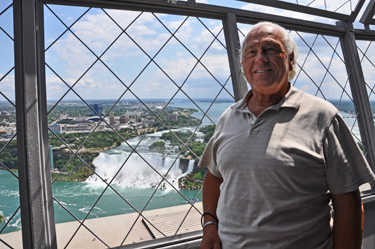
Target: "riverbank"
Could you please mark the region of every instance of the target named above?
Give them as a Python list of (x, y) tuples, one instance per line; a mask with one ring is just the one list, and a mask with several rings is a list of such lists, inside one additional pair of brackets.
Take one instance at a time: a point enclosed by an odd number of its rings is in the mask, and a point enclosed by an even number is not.
[[(165, 237), (146, 222), (147, 228), (140, 217), (127, 237), (128, 230), (132, 227), (138, 216), (137, 213), (118, 215), (101, 218), (90, 219), (86, 220), (84, 224), (88, 229), (81, 227), (69, 244), (68, 248), (80, 248), (101, 249), (107, 246), (103, 243), (88, 230), (89, 229), (110, 247), (118, 247), (127, 235), (124, 244), (131, 244), (149, 240), (152, 240), (152, 235), (157, 238)], [(149, 221), (165, 235), (168, 236), (174, 235), (191, 206), (190, 204), (152, 210), (143, 212), (144, 217)], [(77, 221), (64, 223), (56, 224), (57, 244), (58, 248), (65, 248), (70, 239), (80, 225)], [(183, 223), (177, 234), (201, 230), (200, 217), (200, 213), (192, 208)], [(0, 235), (0, 239), (4, 241), (14, 248), (22, 248), (22, 235), (20, 231)], [(202, 212), (202, 203), (200, 202), (195, 204), (195, 207)]]

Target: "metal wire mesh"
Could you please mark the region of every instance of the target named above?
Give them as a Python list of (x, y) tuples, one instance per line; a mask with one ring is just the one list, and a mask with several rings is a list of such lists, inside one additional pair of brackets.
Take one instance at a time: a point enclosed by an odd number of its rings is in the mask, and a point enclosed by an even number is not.
[[(171, 177), (179, 167), (179, 161), (183, 156), (195, 161), (199, 159), (204, 139), (200, 129), (207, 125), (215, 125), (220, 110), (233, 103), (233, 93), (224, 37), (221, 22), (209, 19), (142, 12), (50, 5), (45, 5), (45, 45), (48, 111), (51, 151), (57, 170), (52, 170), (56, 223), (73, 221), (57, 231), (58, 239), (65, 248), (86, 247), (110, 247), (183, 233), (195, 226), (201, 212), (198, 201), (202, 197), (199, 189), (190, 192), (181, 188), (182, 183)], [(300, 89), (330, 101), (346, 116), (353, 135), (360, 141), (355, 104), (352, 99), (345, 66), (338, 38), (320, 35), (290, 31), (299, 46), (298, 74), (292, 83)], [(165, 130), (177, 145), (170, 152), (174, 157), (163, 156), (168, 162), (161, 170), (149, 152), (150, 132)], [(288, 2), (350, 15), (358, 1), (294, 0)], [(9, 27), (12, 9), (11, 2), (1, 1), (0, 6), (0, 40), (8, 52), (13, 52), (13, 29)], [(14, 85), (14, 62), (10, 67), (0, 63), (0, 98), (14, 109), (14, 93), (6, 88)], [(373, 67), (372, 42), (358, 42), (358, 50), (360, 54), (370, 100), (372, 99), (375, 85), (371, 81), (370, 73)], [(167, 206), (162, 203), (167, 189), (175, 200), (170, 206), (186, 204), (182, 213), (175, 214), (172, 209), (165, 209), (173, 225), (164, 219), (160, 219), (149, 210)], [(147, 190), (135, 191), (146, 180), (139, 178), (132, 182), (133, 186), (121, 186), (126, 176), (132, 175), (134, 167), (133, 161), (154, 178)], [(2, 240), (1, 234), (7, 232), (9, 227), (20, 224), (19, 207), (12, 210), (0, 226), (0, 245), (11, 248), (16, 247), (13, 241)], [(15, 142), (16, 133), (0, 149), (0, 165), (14, 182), (16, 197), (18, 192), (18, 176), (2, 158)], [(128, 109), (128, 117), (134, 121), (134, 128), (122, 130), (116, 123), (113, 113), (127, 114), (123, 111)], [(111, 215), (110, 224), (116, 224), (122, 228), (117, 230), (114, 238), (97, 228), (104, 224), (98, 218)], [(181, 114), (195, 117), (187, 129), (181, 129), (170, 121)], [(104, 171), (100, 161), (111, 159), (111, 154), (121, 155), (117, 161), (108, 163)], [(177, 107), (183, 98), (186, 112), (190, 107), (198, 112), (188, 114)], [(131, 239), (146, 227), (152, 235)], [(250, 27), (246, 25), (238, 25), (241, 39)], [(79, 126), (71, 125), (89, 115), (93, 115)], [(105, 149), (111, 152), (106, 154), (98, 141), (109, 144)], [(141, 118), (148, 119), (139, 127), (135, 126)], [(66, 237), (59, 236), (62, 230), (69, 231)], [(85, 200), (79, 208), (76, 202), (80, 198)], [(116, 215), (130, 212), (126, 219)], [(142, 109), (144, 118), (136, 114), (138, 109)], [(14, 55), (5, 54), (7, 62)], [(63, 182), (85, 180), (89, 182)], [(76, 129), (72, 136), (69, 129)], [(156, 103), (155, 98), (164, 100)], [(77, 120), (69, 120), (74, 115)], [(142, 194), (148, 198), (141, 199)], [(193, 183), (199, 185), (199, 180)]]
[[(47, 24), (58, 20), (63, 28), (50, 39), (46, 39), (47, 96), (51, 99), (56, 96), (56, 101), (50, 101), (48, 116), (51, 123), (62, 120), (64, 106), (68, 105), (70, 99), (83, 106), (96, 115), (98, 120), (97, 124), (88, 124), (85, 132), (74, 138), (56, 132), (50, 127), (50, 141), (56, 149), (65, 148), (65, 153), (69, 153), (59, 170), (55, 174), (53, 182), (55, 201), (60, 208), (56, 207), (57, 217), (64, 210), (80, 223), (65, 244), (66, 248), (71, 247), (82, 234), (82, 226), (106, 247), (115, 246), (134, 242), (129, 238), (141, 221), (157, 236), (169, 236), (189, 231), (189, 217), (201, 212), (194, 204), (200, 197), (199, 189), (186, 197), (186, 192), (180, 190), (176, 179), (169, 178), (179, 167), (179, 160), (188, 153), (193, 159), (199, 159), (200, 154), (194, 149), (200, 142), (194, 142), (197, 133), (202, 126), (209, 124), (215, 124), (216, 120), (210, 117), (210, 113), (217, 100), (224, 98), (233, 103), (233, 93), (230, 86), (230, 75), (222, 26), (221, 22), (207, 19), (149, 13), (86, 8), (77, 10), (76, 20), (65, 21), (60, 6), (46, 5), (45, 10), (48, 16), (54, 17)], [(95, 217), (98, 209), (102, 209), (108, 201), (127, 211), (137, 213), (128, 229), (121, 232), (123, 239), (117, 245), (112, 241), (104, 241), (95, 229), (86, 222), (90, 217)], [(99, 181), (101, 185), (86, 206), (84, 215), (77, 210), (69, 207), (71, 203), (58, 195), (59, 180), (71, 173), (72, 169), (79, 171), (87, 170), (87, 174), (94, 174), (90, 178)], [(98, 169), (94, 170), (92, 159), (84, 158), (85, 154), (96, 140), (95, 135), (104, 132), (113, 139), (119, 141), (121, 150), (126, 151), (111, 175)], [(122, 132), (114, 121), (111, 113), (124, 108), (121, 104), (131, 100), (135, 101), (133, 107), (140, 106), (147, 113), (149, 122), (143, 124), (142, 131), (131, 131), (138, 133), (137, 141), (129, 139), (130, 134)], [(124, 175), (131, 175), (131, 163), (137, 159), (137, 165), (144, 165), (144, 170), (154, 177), (153, 189), (147, 190), (149, 197), (143, 201), (139, 201), (129, 196), (129, 189), (119, 187), (119, 179)], [(175, 216), (175, 224), (168, 228), (157, 222), (151, 213), (146, 211), (157, 207), (161, 195), (165, 194), (166, 188), (174, 193), (177, 205), (188, 204), (184, 212)], [(155, 129), (169, 132), (176, 143), (173, 157), (168, 157), (165, 153), (163, 161), (170, 161), (161, 168), (147, 149), (150, 137), (146, 135)], [(199, 110), (189, 128), (182, 131), (191, 131), (187, 137), (182, 132), (171, 125), (170, 118), (177, 115), (175, 102), (183, 99), (188, 102), (187, 106)], [(110, 86), (112, 101), (102, 105), (104, 113), (99, 113), (93, 106), (90, 99), (101, 98), (107, 91), (100, 85), (88, 85), (92, 80), (104, 79)], [(96, 27), (96, 32), (103, 32), (101, 40), (87, 33), (86, 25), (91, 25), (89, 21), (95, 22), (96, 17), (105, 27)], [(162, 98), (157, 107), (153, 98)], [(79, 56), (79, 64), (69, 65)], [(57, 84), (61, 90), (61, 95), (55, 93)], [(46, 27), (46, 37), (52, 37)], [(191, 37), (195, 39), (195, 43), (188, 42)], [(63, 126), (66, 132), (69, 128), (68, 125)], [(58, 159), (58, 153), (54, 153), (54, 158)], [(199, 223), (199, 219), (195, 219), (195, 226)], [(78, 52), (71, 47), (80, 48)], [(204, 101), (198, 98), (205, 96)], [(98, 158), (106, 156), (99, 154)], [(64, 53), (59, 51), (65, 49)], [(134, 68), (130, 70), (125, 67)]]
[(17, 145), (15, 121), (14, 68), (14, 57), (13, 52), (14, 48), (13, 27), (13, 6), (12, 1), (2, 1), (0, 5), (0, 43), (2, 44), (0, 56), (0, 118), (1, 124), (0, 131), (1, 135), (0, 142), (0, 214), (0, 247), (8, 248), (12, 248), (16, 246), (18, 242), (1, 237), (1, 235), (7, 233), (15, 231), (20, 229), (20, 205), (18, 184), (17, 163)]
[(366, 86), (367, 91), (370, 102), (371, 109), (374, 114), (375, 110), (375, 98), (374, 93), (375, 83), (373, 80), (371, 73), (375, 66), (374, 62), (375, 60), (374, 55), (373, 57), (374, 49), (374, 45), (372, 41), (357, 41), (357, 46), (358, 52), (363, 70)]
[(288, 1), (283, 0), (284, 2), (288, 2), (293, 3), (304, 6), (321, 9), (334, 12), (341, 12), (345, 14), (350, 14), (353, 10), (358, 2), (358, 0), (357, 1), (347, 0), (331, 1), (323, 0), (286, 0)]

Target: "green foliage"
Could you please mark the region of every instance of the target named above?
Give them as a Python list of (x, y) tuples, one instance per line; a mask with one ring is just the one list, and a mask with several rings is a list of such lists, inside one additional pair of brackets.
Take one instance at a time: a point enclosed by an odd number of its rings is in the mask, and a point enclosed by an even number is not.
[[(56, 169), (61, 170), (69, 160), (72, 155), (70, 152), (66, 152), (61, 150), (59, 151), (53, 151), (54, 163), (54, 168), (58, 168)], [(76, 155), (69, 163), (64, 170), (64, 172), (77, 172), (81, 170), (85, 165)], [(93, 168), (94, 167), (92, 164), (93, 159), (99, 155), (99, 153), (93, 153), (85, 152), (78, 155), (89, 165)]]
[[(6, 148), (0, 153), (0, 159), (1, 163), (8, 167), (10, 169), (18, 169), (18, 165), (17, 148), (17, 142), (18, 141), (14, 140), (8, 144)], [(0, 143), (0, 147), (3, 148), (5, 146), (6, 142), (1, 141)]]
[(199, 172), (200, 173), (202, 177), (201, 179), (202, 181), (204, 177), (208, 170), (207, 168), (198, 168), (197, 172)]
[[(200, 142), (201, 141), (196, 141), (196, 134), (193, 134), (193, 132), (189, 130), (185, 132), (179, 131), (174, 132), (174, 133), (181, 141), (185, 143), (188, 141), (189, 137), (192, 137), (189, 141), (187, 146), (191, 149), (189, 150), (185, 147), (182, 152), (182, 154), (187, 156), (191, 156), (197, 160), (200, 158), (196, 158), (195, 155), (199, 156), (198, 157), (202, 155), (207, 143), (214, 133), (215, 127), (214, 125), (209, 125), (204, 127), (203, 127), (199, 130), (205, 134), (204, 143)], [(179, 140), (178, 140), (171, 132), (163, 133), (161, 139), (170, 141), (172, 146), (178, 146), (180, 147), (174, 151), (177, 152), (177, 153), (182, 150), (183, 146)], [(193, 151), (194, 153), (190, 152)]]
[(71, 120), (60, 120), (55, 123), (59, 124), (72, 124)]
[(362, 143), (358, 141), (357, 143), (362, 152), (364, 152), (364, 148)]
[(200, 130), (199, 131), (205, 134), (204, 141), (207, 143), (210, 139), (214, 133), (215, 131), (216, 125), (207, 125), (207, 126), (200, 128)]
[[(60, 181), (84, 181), (90, 176), (94, 174), (94, 172), (86, 166), (82, 166), (76, 173), (75, 171), (71, 172), (64, 173), (60, 174), (60, 175), (57, 180)], [(54, 179), (58, 174), (59, 173), (51, 173), (51, 177)]]
[[(202, 155), (204, 150), (206, 146), (206, 143), (203, 143), (199, 141), (194, 142), (188, 144), (188, 145), (191, 150), (198, 156), (201, 156)], [(189, 151), (188, 154), (189, 155), (193, 157), (193, 158), (195, 157), (194, 154)]]
[(195, 141), (196, 139), (196, 134), (193, 134), (193, 132), (189, 130), (185, 132), (179, 131), (174, 132), (175, 135), (174, 135), (170, 132), (163, 133), (161, 137), (161, 139), (165, 140), (169, 140), (171, 142), (172, 146), (177, 146), (181, 145), (181, 143), (176, 137), (176, 136), (184, 143), (186, 143), (191, 136), (191, 138), (188, 143)]
[[(187, 109), (183, 111), (186, 114), (179, 113), (173, 115), (177, 115), (177, 120), (166, 120), (166, 115), (170, 115), (173, 114), (173, 110), (169, 110), (164, 112), (160, 115), (160, 119), (169, 127), (174, 128), (186, 127), (193, 126), (197, 126), (200, 122), (200, 120), (190, 115), (194, 112), (197, 112), (197, 110), (191, 109)], [(162, 123), (160, 120), (156, 120), (153, 124), (152, 127), (154, 128), (158, 128), (158, 130), (165, 130), (166, 128)], [(184, 109), (180, 108), (180, 112)]]
[[(87, 117), (89, 114), (89, 108), (85, 105), (58, 105), (54, 107), (54, 109), (48, 115), (48, 121), (50, 122), (57, 121), (63, 115), (65, 115), (69, 117)], [(54, 105), (52, 105), (47, 105), (48, 112), (53, 106)]]
[(166, 147), (164, 142), (160, 141), (156, 141), (158, 142), (155, 142), (149, 146), (149, 150), (153, 152), (161, 153), (161, 154), (165, 152)]
[(196, 183), (195, 185), (197, 189), (201, 189), (203, 185), (203, 183)]
[(201, 180), (202, 178), (201, 174), (199, 171), (198, 173), (194, 175), (193, 179), (196, 179)]
[[(111, 131), (96, 131), (89, 137), (83, 146), (87, 149), (96, 149), (100, 150), (106, 148), (117, 145), (117, 146), (121, 145), (122, 140), (115, 132)], [(90, 133), (63, 133), (58, 135), (59, 137), (74, 149), (78, 149), (78, 148), (85, 140)], [(50, 132), (49, 138), (49, 142), (52, 147), (58, 147), (63, 145), (59, 139), (54, 135)], [(132, 133), (128, 132), (133, 130), (129, 129), (121, 129), (117, 132), (126, 140), (136, 136)]]

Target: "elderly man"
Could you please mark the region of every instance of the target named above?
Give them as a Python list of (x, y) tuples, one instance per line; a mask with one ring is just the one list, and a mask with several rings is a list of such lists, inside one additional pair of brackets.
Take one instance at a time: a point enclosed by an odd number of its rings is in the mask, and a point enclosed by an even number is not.
[[(219, 120), (214, 134), (207, 146), (200, 162), (200, 166), (209, 168), (204, 180), (203, 189), (204, 226), (201, 248), (260, 248), (330, 249), (361, 248), (363, 220), (363, 212), (359, 189), (360, 185), (375, 179), (373, 174), (337, 109), (328, 102), (297, 90), (287, 81), (292, 79), (295, 73), (297, 51), (296, 44), (282, 27), (268, 22), (262, 22), (254, 26), (245, 39), (242, 49), (242, 62), (244, 74), (251, 87), (244, 99), (234, 104), (224, 112)], [(331, 199), (334, 211), (333, 230), (330, 225), (331, 209), (329, 204)]]

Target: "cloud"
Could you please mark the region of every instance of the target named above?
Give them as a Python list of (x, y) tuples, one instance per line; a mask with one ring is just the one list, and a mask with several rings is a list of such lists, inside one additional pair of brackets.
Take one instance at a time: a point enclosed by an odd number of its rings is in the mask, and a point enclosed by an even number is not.
[[(0, 89), (1, 93), (5, 95), (6, 97), (12, 101), (15, 100), (15, 79), (14, 74), (10, 74), (0, 81)], [(2, 96), (0, 96), (0, 100), (3, 101), (6, 99)], [(4, 75), (5, 74), (0, 73), (0, 80)]]
[[(181, 28), (180, 25), (186, 17), (174, 15), (156, 14), (157, 18), (150, 13), (144, 13), (138, 17), (140, 12), (131, 11), (111, 10), (105, 10), (129, 35), (122, 34), (122, 30), (104, 13), (100, 10), (92, 10), (71, 29), (99, 56), (121, 33), (119, 38), (101, 59), (111, 68), (118, 78), (113, 75), (101, 62), (97, 62), (80, 80), (74, 89), (86, 98), (115, 98), (123, 92), (126, 88), (119, 82), (119, 77), (128, 86), (135, 80), (131, 90), (141, 98), (164, 98), (171, 97), (178, 89), (162, 71), (152, 62), (143, 72), (141, 76), (137, 78), (150, 59), (138, 46), (139, 45), (149, 56), (154, 57), (156, 63), (180, 86), (189, 75), (188, 84), (184, 85), (184, 90), (195, 96), (209, 95), (218, 84), (200, 63), (188, 76), (198, 61), (178, 42), (181, 41), (199, 59), (214, 38), (212, 34), (194, 17), (189, 17)], [(59, 40), (46, 54), (47, 62), (71, 85), (95, 62), (96, 57), (69, 32)], [(223, 84), (230, 74), (226, 50), (219, 42), (215, 41), (201, 61), (214, 76)], [(304, 69), (318, 85), (322, 80), (325, 70), (320, 61), (311, 54)], [(301, 54), (299, 61), (301, 66), (309, 50), (308, 46), (303, 42), (300, 35), (311, 47), (316, 35), (307, 33), (291, 33), (296, 40)], [(327, 67), (331, 58), (332, 50), (324, 40), (320, 37), (313, 48)], [(49, 98), (63, 93), (65, 88), (54, 74), (48, 72), (47, 79)], [(344, 85), (347, 77), (345, 67), (339, 58), (335, 57), (330, 69), (335, 79)], [(341, 91), (336, 82), (330, 75), (324, 81), (322, 89), (330, 96), (338, 96)], [(258, 5), (246, 4), (243, 8), (272, 14), (291, 15), (290, 12)], [(311, 93), (315, 94), (316, 88), (309, 78), (303, 72), (297, 82), (298, 87)], [(215, 35), (223, 28), (220, 21), (203, 19), (203, 21)], [(180, 27), (176, 35), (178, 39), (172, 38), (156, 56), (159, 50), (171, 36), (170, 32), (156, 19), (159, 18), (171, 32)], [(293, 17), (315, 21), (328, 20), (302, 14), (293, 13)], [(239, 28), (246, 34), (250, 29), (251, 25), (239, 24)], [(337, 38), (328, 38), (333, 40), (331, 46), (336, 46)], [(335, 8), (334, 4), (329, 3), (328, 8)], [(219, 38), (226, 44), (222, 33)], [(239, 39), (243, 40), (242, 34)]]
[[(119, 38), (105, 54), (102, 59), (121, 79), (125, 84), (129, 85), (150, 59), (146, 54), (139, 49), (135, 42), (151, 57), (171, 38), (171, 33), (180, 27), (176, 34), (179, 41), (172, 38), (154, 60), (166, 71), (168, 75), (180, 83), (187, 77), (197, 61), (179, 42), (183, 43), (199, 58), (214, 39), (213, 35), (195, 18), (190, 16), (181, 28), (181, 23), (186, 17), (158, 14), (158, 18), (163, 21), (170, 32), (150, 13), (143, 13), (138, 19), (139, 12), (111, 10), (107, 10), (108, 14), (123, 28), (128, 27), (126, 31), (129, 35), (122, 34)], [(109, 70), (98, 61), (93, 65), (97, 59), (73, 34), (67, 33), (46, 52), (46, 61), (70, 86), (80, 79), (74, 89), (82, 95), (91, 98), (111, 98), (118, 89), (126, 89)], [(106, 14), (100, 11), (92, 11), (72, 28), (75, 34), (99, 56), (122, 31), (110, 20)], [(143, 89), (136, 92), (140, 95), (147, 96), (147, 93), (164, 91), (167, 95), (177, 89), (167, 89), (171, 84), (162, 83), (170, 80), (156, 66), (146, 68), (141, 84), (139, 79), (131, 89), (137, 89), (138, 85), (142, 85)], [(211, 45), (209, 50), (202, 59), (205, 66), (218, 78), (226, 78), (230, 75), (225, 48), (217, 41)], [(196, 79), (213, 79), (202, 66), (198, 66), (189, 78)], [(212, 21), (207, 23), (215, 35), (222, 29), (221, 22)], [(51, 90), (55, 88), (56, 76), (48, 73), (47, 80)], [(60, 88), (56, 88), (55, 95), (61, 94)], [(136, 18), (132, 25), (127, 26)], [(91, 70), (85, 71), (92, 66)]]
[[(329, 19), (320, 17), (306, 14), (297, 12), (280, 9), (277, 9), (277, 8), (260, 5), (250, 3), (245, 5), (241, 7), (241, 9), (253, 11), (270, 14), (275, 15), (290, 17), (292, 17), (295, 19), (300, 19), (310, 21), (318, 22), (322, 22), (328, 24), (332, 24), (332, 26), (335, 22), (336, 21)], [(330, 1), (333, 2), (335, 1)]]
[[(303, 69), (300, 73), (296, 83), (297, 88), (304, 91), (314, 95), (319, 94), (318, 87), (319, 86), (325, 98), (330, 99), (340, 99), (343, 91), (342, 89), (347, 81), (348, 78), (346, 68), (342, 61), (336, 55), (333, 59), (328, 55), (319, 54), (320, 62), (315, 55), (311, 54), (310, 55)], [(299, 65), (302, 66), (304, 58), (304, 56), (302, 56), (299, 61)], [(344, 99), (348, 99), (345, 93)], [(327, 69), (330, 71), (327, 74)], [(323, 63), (325, 67), (321, 64)], [(331, 63), (329, 67), (330, 61)]]

